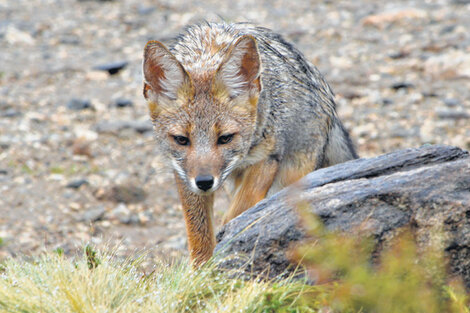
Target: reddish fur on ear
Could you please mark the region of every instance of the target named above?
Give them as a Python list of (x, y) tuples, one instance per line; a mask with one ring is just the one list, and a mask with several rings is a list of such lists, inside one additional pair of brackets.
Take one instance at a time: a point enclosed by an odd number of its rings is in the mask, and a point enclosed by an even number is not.
[(255, 38), (249, 35), (244, 35), (237, 40), (228, 51), (227, 56), (218, 69), (215, 76), (215, 84), (222, 83), (228, 90), (231, 97), (235, 97), (244, 93), (250, 93), (251, 91), (260, 92), (261, 88), (259, 77), (261, 69), (261, 62)]
[(152, 102), (159, 103), (162, 96), (171, 100), (176, 100), (181, 91), (192, 91), (192, 85), (190, 77), (181, 64), (167, 48), (160, 41), (149, 41), (144, 50), (143, 72), (144, 74), (144, 88), (143, 92), (146, 99)]
[(260, 59), (255, 39), (251, 36), (244, 36), (235, 43), (235, 47), (242, 47), (244, 53), (241, 59), (241, 64), (239, 74), (241, 76), (248, 82), (252, 82), (258, 77), (260, 69)]

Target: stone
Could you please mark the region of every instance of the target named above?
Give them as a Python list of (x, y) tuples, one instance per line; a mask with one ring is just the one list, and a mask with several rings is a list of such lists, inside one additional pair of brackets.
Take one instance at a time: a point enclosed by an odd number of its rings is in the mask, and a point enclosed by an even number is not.
[(414, 88), (416, 87), (412, 84), (407, 82), (399, 82), (392, 84), (391, 88), (395, 90), (404, 89), (409, 89)]
[(86, 99), (73, 98), (67, 102), (66, 107), (71, 110), (75, 110), (77, 111), (87, 109), (91, 109), (92, 107), (92, 105), (90, 101)]
[(68, 183), (67, 182), (66, 188), (77, 189), (79, 189), (82, 185), (89, 184), (89, 182), (85, 179), (75, 179), (77, 180), (73, 180)]
[(106, 208), (105, 210), (104, 206), (98, 206), (97, 208), (91, 209), (84, 212), (80, 219), (80, 221), (87, 223), (95, 222), (101, 220), (104, 216), (106, 212)]
[[(441, 226), (445, 240), (444, 249), (449, 261), (450, 274), (462, 276), (467, 287), (470, 288), (470, 158), (468, 152), (455, 147), (436, 145), (428, 145), (420, 148), (400, 150), (373, 158), (355, 160), (312, 172), (295, 184), (262, 201), (222, 227), (217, 236), (218, 243), (214, 253), (221, 258), (229, 257), (222, 262), (221, 266), (226, 268), (245, 267), (245, 273), (255, 275), (268, 272), (271, 278), (288, 273), (296, 266), (289, 263), (286, 252), (291, 245), (304, 238), (305, 232), (299, 224), (299, 220), (296, 210), (306, 204), (309, 211), (319, 217), (329, 230), (353, 232), (366, 222), (368, 226), (366, 231), (375, 239), (377, 252), (388, 241), (400, 232), (401, 227), (412, 226), (420, 245), (425, 245), (430, 234), (437, 227)], [(246, 256), (250, 257), (248, 264)]]
[(454, 98), (445, 98), (447, 99), (443, 99), (444, 104), (449, 107), (453, 107), (460, 106), (461, 104), (461, 103), (458, 99)]
[(439, 108), (437, 109), (436, 110), (436, 114), (439, 118), (446, 119), (470, 119), (470, 113), (466, 112), (467, 111), (453, 109), (443, 108)]
[(111, 105), (118, 108), (131, 107), (133, 106), (133, 102), (131, 100), (122, 98), (117, 98)]
[(10, 108), (0, 112), (0, 116), (8, 118), (12, 118), (17, 117), (22, 115), (23, 114), (19, 111), (12, 108)]
[(96, 70), (108, 72), (110, 75), (114, 75), (118, 73), (128, 65), (128, 61), (119, 61), (117, 62), (107, 63), (95, 66), (93, 69)]

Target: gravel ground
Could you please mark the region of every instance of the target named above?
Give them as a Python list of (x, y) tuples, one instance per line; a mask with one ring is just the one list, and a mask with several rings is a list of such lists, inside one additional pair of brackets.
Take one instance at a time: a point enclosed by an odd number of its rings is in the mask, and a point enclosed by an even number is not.
[[(226, 1), (156, 1), (0, 0), (0, 259), (10, 256), (38, 254), (42, 251), (60, 248), (72, 255), (87, 241), (99, 246), (118, 246), (116, 254), (125, 256), (143, 248), (151, 248), (150, 255), (168, 258), (186, 254), (185, 230), (172, 175), (161, 170), (152, 140), (152, 131), (142, 93), (141, 63), (143, 47), (150, 38), (165, 41), (179, 32), (184, 25), (202, 20), (251, 21), (279, 32), (295, 44), (323, 72), (336, 94), (339, 113), (350, 132), (361, 156), (372, 156), (397, 149), (432, 143), (449, 144), (470, 150), (470, 1), (461, 0), (395, 1)], [(221, 194), (215, 207), (219, 221), (228, 201)]]

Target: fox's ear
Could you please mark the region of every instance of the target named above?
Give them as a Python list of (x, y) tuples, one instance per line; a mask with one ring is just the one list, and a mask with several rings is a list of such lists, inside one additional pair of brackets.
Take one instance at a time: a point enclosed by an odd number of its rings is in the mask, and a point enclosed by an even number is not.
[(226, 57), (216, 72), (214, 85), (218, 86), (221, 82), (227, 90), (231, 98), (233, 98), (246, 93), (250, 94), (253, 92), (259, 93), (261, 90), (260, 76), (261, 66), (261, 62), (255, 38), (249, 35), (245, 35), (241, 37), (233, 44)]
[(143, 92), (144, 96), (149, 102), (150, 109), (152, 114), (156, 114), (162, 109), (161, 105), (168, 105), (175, 101), (167, 101), (169, 100), (175, 100), (182, 96), (189, 96), (192, 92), (192, 85), (190, 77), (178, 60), (174, 56), (163, 44), (158, 41), (149, 41), (146, 46), (144, 52), (143, 68), (144, 82), (144, 88)]

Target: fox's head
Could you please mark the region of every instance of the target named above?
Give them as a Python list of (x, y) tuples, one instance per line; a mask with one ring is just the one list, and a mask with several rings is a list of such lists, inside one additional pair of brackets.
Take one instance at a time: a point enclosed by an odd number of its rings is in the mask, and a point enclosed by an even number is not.
[(224, 180), (248, 153), (256, 127), (258, 98), (261, 91), (260, 71), (261, 63), (255, 39), (247, 35), (241, 37), (233, 44), (226, 48), (222, 62), (212, 69), (201, 68), (189, 71), (183, 65), (163, 44), (157, 41), (151, 41), (145, 46), (143, 67), (144, 81), (144, 95), (148, 103), (150, 113), (156, 132), (158, 143), (165, 151), (175, 172), (192, 192), (200, 194), (209, 193), (219, 188)]

